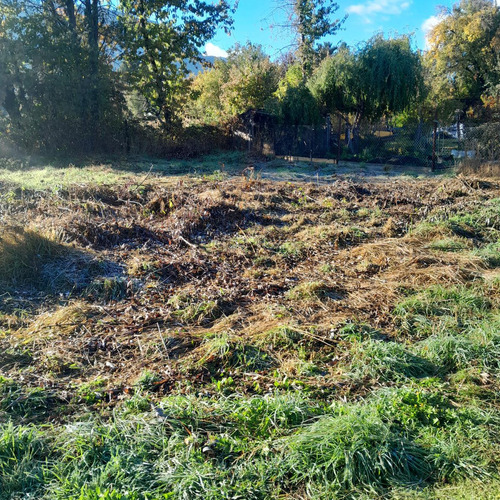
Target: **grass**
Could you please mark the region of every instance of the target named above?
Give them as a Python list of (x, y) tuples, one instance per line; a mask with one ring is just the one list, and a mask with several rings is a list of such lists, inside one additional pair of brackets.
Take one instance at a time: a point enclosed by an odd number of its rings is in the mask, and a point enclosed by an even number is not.
[(126, 297), (129, 292), (132, 283), (123, 277), (106, 277), (104, 278), (95, 278), (86, 288), (85, 293), (96, 300), (101, 300), (105, 302), (116, 301), (120, 300)]
[(394, 316), (402, 333), (426, 335), (431, 334), (436, 328), (441, 329), (445, 328), (452, 329), (458, 327), (470, 319), (485, 316), (491, 309), (492, 305), (489, 299), (479, 289), (469, 288), (463, 286), (445, 287), (437, 285), (425, 290), (398, 303), (394, 310)]
[(457, 238), (445, 238), (443, 239), (433, 240), (428, 246), (429, 249), (438, 251), (451, 252), (459, 252), (467, 248), (467, 243)]
[(23, 190), (32, 190), (59, 189), (79, 183), (98, 185), (103, 185), (138, 182), (139, 178), (131, 172), (115, 170), (109, 165), (97, 165), (91, 168), (81, 168), (73, 166), (68, 166), (64, 168), (53, 166), (36, 167), (23, 170), (12, 170), (0, 169), (0, 175), (4, 181), (16, 188), (20, 188)]
[(500, 319), (497, 313), (483, 320), (456, 332), (442, 331), (428, 338), (419, 345), (422, 353), (430, 360), (440, 366), (446, 373), (453, 372), (463, 369), (474, 367), (484, 372), (498, 376), (500, 368), (499, 358), (500, 352)]
[(488, 267), (492, 268), (496, 268), (500, 267), (500, 241), (496, 241), (488, 244), (476, 250), (474, 254), (480, 257), (485, 263)]
[(352, 360), (349, 367), (350, 371), (349, 376), (358, 379), (363, 379), (368, 378), (385, 381), (392, 381), (403, 380), (409, 378), (420, 378), (432, 375), (436, 372), (435, 366), (428, 360), (414, 353), (403, 345), (395, 342), (388, 342), (373, 340), (368, 340), (361, 343), (356, 343), (351, 350), (352, 356)]
[(39, 284), (42, 279), (42, 269), (45, 264), (69, 251), (59, 240), (56, 236), (42, 234), (33, 230), (25, 230), (21, 228), (19, 229), (6, 229), (0, 233), (0, 280), (12, 285), (17, 284)]
[(13, 162), (6, 159), (0, 159), (0, 178), (14, 189), (29, 190), (58, 190), (78, 184), (98, 185), (125, 185), (138, 186), (150, 170), (152, 177), (172, 177), (189, 174), (196, 176), (208, 176), (214, 180), (222, 180), (226, 172), (234, 173), (242, 169), (240, 165), (245, 161), (245, 154), (238, 152), (223, 153), (203, 156), (196, 161), (176, 159), (166, 160), (138, 157), (134, 160), (125, 160), (120, 158), (99, 160), (93, 162), (83, 161), (79, 163), (51, 162), (46, 163), (41, 160), (21, 162)]
[(286, 294), (286, 298), (293, 301), (296, 300), (308, 300), (319, 299), (329, 297), (335, 297), (337, 294), (329, 287), (324, 282), (320, 281), (315, 281), (313, 282), (304, 282), (290, 289)]
[(391, 484), (413, 484), (427, 480), (431, 473), (425, 452), (422, 448), (394, 432), (380, 417), (363, 408), (356, 408), (338, 416), (324, 417), (303, 432), (290, 439), (287, 460), (292, 482), (298, 484), (306, 482), (306, 487), (322, 491), (323, 495), (334, 496), (341, 492), (345, 494), (350, 492), (381, 493)]
[(185, 365), (196, 369), (205, 368), (215, 375), (224, 375), (227, 369), (241, 369), (249, 371), (258, 371), (270, 367), (275, 363), (270, 355), (256, 346), (245, 343), (243, 339), (232, 336), (227, 332), (221, 332), (219, 333), (206, 335), (201, 344), (192, 354), (192, 360)]
[(297, 393), (250, 397), (233, 396), (214, 399), (175, 396), (167, 397), (160, 404), (162, 418), (156, 420), (150, 412), (118, 412), (108, 421), (94, 420), (71, 424), (58, 433), (47, 427), (43, 434), (33, 428), (5, 426), (0, 435), (1, 479), (4, 493), (21, 491), (37, 495), (43, 491), (49, 498), (110, 498), (185, 498), (230, 498), (236, 494), (251, 498), (277, 498), (280, 492), (302, 488), (313, 497), (341, 495), (351, 493), (383, 494), (393, 487), (424, 486), (447, 479), (488, 477), (493, 470), (489, 460), (478, 459), (478, 452), (494, 432), (495, 418), (474, 408), (456, 409), (444, 398), (423, 390), (404, 389), (376, 392), (368, 401), (354, 404), (321, 405)]
[[(494, 242), (498, 240), (500, 228), (500, 198), (493, 198), (480, 206), (470, 210), (460, 210), (452, 215), (439, 209), (412, 228), (412, 234), (418, 236), (430, 238), (434, 237), (453, 236), (462, 238), (462, 243), (466, 246), (466, 239), (490, 242)], [(455, 242), (460, 241), (455, 238)]]
[[(5, 285), (0, 302), (0, 500), (28, 498), (76, 500), (251, 499), (497, 498), (499, 478), (500, 288), (497, 266), (499, 185), (471, 180), (447, 179), (362, 183), (339, 176), (334, 184), (298, 184), (268, 182), (257, 176), (234, 179), (229, 176), (243, 167), (240, 154), (223, 161), (219, 155), (190, 162), (159, 161), (143, 186), (149, 165), (109, 162), (108, 166), (45, 171), (48, 190), (40, 178), (29, 181), (30, 170), (18, 171), (6, 165), (11, 184), (0, 187), (0, 207), (8, 222), (17, 218), (31, 229), (15, 232), (5, 223), (0, 257), (0, 278)], [(77, 172), (104, 184), (123, 183), (120, 187), (75, 187)], [(163, 183), (158, 177), (188, 173), (193, 175)], [(57, 219), (63, 238), (46, 231)]]
[(174, 309), (173, 314), (181, 321), (185, 323), (197, 323), (199, 324), (220, 318), (224, 313), (217, 300), (200, 300), (185, 294), (179, 294), (169, 299), (169, 303)]

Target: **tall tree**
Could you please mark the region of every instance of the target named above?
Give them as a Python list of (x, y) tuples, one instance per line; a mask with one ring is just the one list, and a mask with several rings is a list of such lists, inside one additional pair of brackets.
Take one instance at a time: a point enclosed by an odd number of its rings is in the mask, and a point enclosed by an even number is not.
[(339, 10), (338, 4), (329, 0), (282, 0), (279, 4), (281, 9), (285, 11), (287, 21), (277, 27), (292, 30), (295, 37), (294, 45), (296, 49), (297, 57), (300, 63), (304, 79), (312, 73), (316, 56), (316, 50), (319, 42), (326, 36), (336, 34), (344, 22), (347, 17), (341, 18), (333, 19), (334, 14)]
[(175, 116), (179, 91), (185, 87), (185, 78), (188, 73), (188, 62), (202, 60), (202, 48), (214, 35), (218, 28), (230, 30), (232, 26), (232, 9), (228, 1), (222, 0), (215, 4), (201, 0), (121, 0), (120, 4), (121, 14), (120, 18), (122, 37), (123, 57), (127, 65), (131, 85), (145, 98), (150, 112), (154, 114), (165, 128), (172, 123)]
[(303, 79), (300, 65), (296, 64), (289, 67), (284, 77), (280, 81), (275, 95), (277, 99), (276, 113), (280, 119), (284, 124), (293, 126), (317, 124), (320, 120), (320, 115), (317, 103), (310, 90), (307, 86)]
[(480, 104), (482, 98), (500, 93), (500, 9), (492, 0), (462, 0), (451, 9), (442, 11), (441, 20), (428, 35), (429, 50), (425, 56), (426, 64), (433, 79), (434, 100), (441, 102), (453, 99), (462, 101), (463, 109)]
[(279, 79), (279, 69), (264, 52), (261, 46), (248, 43), (243, 46), (238, 45), (230, 51), (227, 60), (217, 60), (213, 68), (201, 73), (193, 80), (192, 87), (194, 99), (188, 107), (192, 120), (207, 123), (219, 123), (244, 112), (250, 109), (271, 109)]
[(309, 84), (324, 113), (341, 113), (344, 119), (348, 123), (351, 133), (350, 147), (353, 152), (357, 152), (360, 122), (364, 119), (377, 119), (383, 116), (401, 112), (407, 109), (418, 99), (423, 97), (424, 93), (422, 64), (419, 54), (412, 50), (410, 39), (406, 36), (385, 40), (381, 34), (370, 39), (359, 51), (354, 51), (344, 46), (333, 56), (325, 59), (313, 76)]
[[(62, 151), (67, 150), (92, 150), (97, 146), (98, 134), (102, 136), (101, 146), (111, 144), (107, 135), (120, 115), (120, 98), (115, 80), (111, 77), (111, 49), (108, 43), (111, 39), (102, 28), (102, 20), (106, 15), (106, 9), (96, 0), (86, 0), (82, 3), (72, 0), (3, 0), (0, 4), (0, 79), (5, 90), (2, 104), (10, 119), (10, 135), (28, 148)], [(107, 25), (107, 34), (113, 26)]]

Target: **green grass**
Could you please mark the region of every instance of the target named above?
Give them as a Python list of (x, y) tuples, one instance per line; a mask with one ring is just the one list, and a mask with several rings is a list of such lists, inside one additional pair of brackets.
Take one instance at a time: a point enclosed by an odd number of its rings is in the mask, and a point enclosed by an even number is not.
[(426, 247), (431, 250), (449, 252), (459, 252), (467, 248), (467, 243), (461, 239), (455, 238), (444, 238), (442, 239), (434, 240)]
[(243, 165), (247, 162), (245, 153), (237, 152), (223, 152), (215, 154), (203, 156), (196, 160), (186, 160), (174, 159), (166, 160), (140, 157), (126, 160), (118, 158), (113, 160), (97, 161), (90, 163), (84, 160), (79, 164), (60, 162), (48, 162), (44, 164), (43, 159), (36, 162), (13, 162), (9, 160), (0, 158), (0, 180), (18, 189), (27, 190), (57, 190), (71, 186), (84, 184), (93, 185), (136, 185), (141, 182), (148, 173), (150, 177), (169, 177), (190, 174), (196, 176), (204, 176), (209, 180), (218, 181), (224, 178), (225, 173), (236, 173), (243, 169)]
[(459, 212), (452, 215), (439, 209), (420, 222), (412, 228), (411, 233), (413, 235), (424, 237), (439, 236), (455, 237), (454, 241), (460, 241), (455, 238), (463, 238), (462, 242), (465, 246), (467, 239), (473, 240), (477, 243), (484, 244), (484, 242), (494, 242), (498, 241), (500, 229), (500, 198), (494, 198), (478, 205)]
[(446, 373), (453, 372), (472, 367), (496, 375), (500, 375), (500, 317), (497, 313), (488, 317), (482, 321), (456, 332), (443, 330), (433, 335), (417, 345), (422, 355), (437, 365)]
[(485, 263), (489, 268), (496, 268), (500, 267), (500, 240), (490, 243), (474, 251), (473, 254), (479, 256)]
[(436, 367), (427, 359), (414, 353), (407, 347), (402, 344), (394, 342), (388, 342), (376, 340), (368, 340), (360, 343), (355, 343), (351, 349), (352, 359), (347, 370), (350, 378), (357, 379), (371, 379), (385, 381), (393, 381), (404, 380), (408, 378), (420, 378), (433, 375), (436, 371)]
[(0, 169), (0, 180), (22, 190), (55, 190), (78, 184), (106, 185), (115, 184), (124, 184), (138, 182), (140, 176), (130, 171), (115, 169), (110, 165), (94, 165), (96, 166), (82, 168), (73, 166), (68, 166), (61, 168), (55, 166), (33, 167), (21, 170), (12, 170)]
[(174, 308), (173, 315), (184, 323), (199, 323), (199, 324), (220, 318), (224, 313), (217, 300), (203, 300), (184, 294), (179, 294), (169, 299), (168, 304)]
[[(182, 369), (191, 370), (207, 369), (214, 375), (219, 375), (224, 374), (226, 370), (251, 371), (258, 371), (269, 368), (275, 364), (275, 361), (270, 354), (259, 348), (258, 346), (247, 343), (241, 338), (236, 337), (225, 331), (214, 334), (207, 334), (202, 341), (199, 347), (191, 354), (191, 360), (184, 365)], [(229, 378), (225, 381), (229, 382)], [(218, 388), (222, 388), (220, 384)]]
[[(14, 493), (30, 494), (37, 498), (135, 498), (140, 499), (173, 498), (278, 498), (280, 492), (303, 490), (312, 498), (335, 498), (340, 495), (383, 494), (395, 487), (423, 486), (494, 475), (494, 449), (489, 442), (499, 418), (475, 407), (456, 408), (444, 397), (427, 390), (409, 387), (375, 392), (369, 399), (352, 404), (338, 403), (328, 406), (295, 393), (248, 397), (240, 396), (209, 398), (190, 396), (169, 396), (159, 403), (161, 418), (148, 411), (118, 411), (110, 418), (73, 422), (59, 429), (49, 426), (43, 428), (3, 425), (0, 429), (0, 484), (5, 498)], [(489, 449), (490, 457), (481, 452)]]
[(402, 333), (411, 335), (428, 336), (438, 329), (457, 329), (462, 324), (488, 314), (492, 306), (490, 299), (479, 288), (460, 286), (448, 287), (434, 286), (419, 293), (412, 295), (398, 303), (393, 312), (396, 323)]
[(423, 449), (403, 436), (391, 430), (391, 427), (369, 408), (360, 407), (346, 410), (339, 415), (324, 417), (314, 424), (289, 440), (286, 460), (292, 483), (299, 484), (306, 483), (306, 489), (315, 490), (330, 498), (341, 492), (345, 494), (365, 492), (375, 494), (380, 493), (393, 484), (403, 483), (410, 484), (424, 481), (430, 477), (431, 469), (426, 460), (426, 454)]

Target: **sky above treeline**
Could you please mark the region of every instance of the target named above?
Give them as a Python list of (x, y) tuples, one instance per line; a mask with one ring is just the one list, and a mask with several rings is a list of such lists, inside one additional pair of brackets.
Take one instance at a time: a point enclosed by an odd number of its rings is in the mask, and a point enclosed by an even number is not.
[[(343, 41), (352, 47), (368, 39), (373, 35), (382, 32), (387, 35), (396, 33), (401, 34), (413, 33), (416, 46), (421, 49), (426, 49), (426, 33), (438, 20), (441, 7), (450, 8), (458, 0), (336, 0), (339, 7), (335, 17), (342, 17), (347, 14), (348, 18), (337, 35), (323, 39), (336, 44)], [(237, 43), (244, 44), (249, 41), (255, 44), (261, 44), (266, 52), (274, 59), (292, 43), (291, 33), (284, 32), (277, 26), (286, 23), (286, 16), (282, 9), (278, 8), (279, 0), (240, 0), (235, 17), (234, 31), (230, 35), (220, 32), (206, 47), (207, 54), (222, 57), (226, 55), (226, 51)], [(500, 0), (494, 0), (499, 4)]]

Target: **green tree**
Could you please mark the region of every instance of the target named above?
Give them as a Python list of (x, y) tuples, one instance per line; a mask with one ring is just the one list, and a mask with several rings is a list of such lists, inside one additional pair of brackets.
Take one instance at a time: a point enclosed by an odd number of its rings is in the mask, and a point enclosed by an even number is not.
[(243, 46), (238, 45), (230, 51), (227, 60), (220, 60), (216, 61), (213, 68), (201, 73), (194, 78), (192, 83), (193, 99), (190, 104), (188, 112), (193, 120), (210, 124), (219, 123), (244, 112), (250, 109), (271, 109), (279, 79), (279, 68), (271, 62), (269, 57), (260, 46), (248, 43)]
[(314, 74), (309, 83), (312, 92), (324, 113), (340, 113), (350, 128), (349, 144), (352, 151), (357, 152), (360, 124), (363, 119), (375, 120), (382, 117), (405, 111), (424, 96), (423, 73), (420, 55), (412, 50), (410, 38), (405, 36), (385, 40), (382, 35), (376, 35), (356, 52), (344, 46), (333, 56), (325, 59)]
[(148, 111), (154, 114), (165, 128), (173, 123), (179, 103), (179, 97), (185, 93), (189, 62), (201, 61), (202, 57), (201, 49), (220, 27), (229, 31), (232, 25), (231, 8), (227, 1), (222, 0), (215, 4), (200, 0), (120, 0), (120, 21), (122, 37), (123, 57), (128, 69), (129, 81), (133, 88), (141, 94), (147, 103)]
[(289, 67), (284, 78), (279, 82), (278, 89), (275, 94), (277, 100), (276, 113), (282, 123), (295, 126), (317, 124), (320, 120), (320, 115), (316, 100), (303, 80), (302, 69), (298, 63)]
[(447, 108), (446, 103), (452, 101), (460, 101), (464, 110), (472, 106), (481, 105), (483, 99), (500, 93), (500, 9), (491, 0), (463, 0), (451, 9), (443, 11), (441, 20), (428, 35), (428, 41), (430, 48), (425, 57), (429, 74), (432, 78), (431, 92), (433, 102), (440, 104), (443, 109)]
[(0, 5), (0, 88), (0, 102), (8, 115), (8, 134), (28, 149), (41, 149), (54, 151), (73, 150), (93, 150), (97, 147), (108, 147), (114, 142), (109, 140), (112, 129), (117, 127), (120, 120), (122, 101), (111, 70), (111, 23), (104, 30), (98, 16), (106, 17), (105, 7), (94, 0), (85, 0), (80, 4), (72, 0), (54, 1), (3, 0)]
[[(294, 33), (295, 39), (296, 54), (300, 64), (304, 79), (312, 73), (317, 55), (316, 53), (320, 40), (329, 35), (335, 35), (343, 24), (346, 18), (338, 19), (331, 18), (339, 8), (338, 4), (327, 0), (283, 0), (280, 4), (281, 8), (285, 11), (288, 21), (279, 27), (291, 30)], [(323, 46), (322, 50), (328, 50), (328, 46)]]

